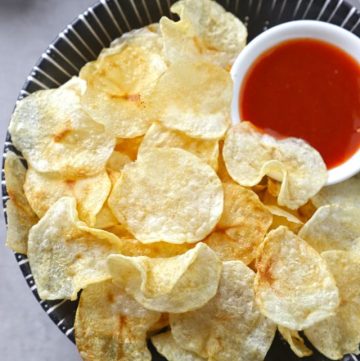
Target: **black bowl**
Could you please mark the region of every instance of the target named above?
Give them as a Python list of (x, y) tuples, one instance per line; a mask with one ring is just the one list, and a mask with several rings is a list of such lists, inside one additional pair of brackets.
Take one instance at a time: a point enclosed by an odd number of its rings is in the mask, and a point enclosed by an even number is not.
[[(29, 94), (38, 90), (57, 87), (65, 82), (72, 76), (78, 74), (80, 68), (87, 62), (96, 58), (102, 48), (107, 47), (113, 39), (118, 37), (123, 33), (159, 21), (160, 17), (164, 15), (172, 17), (169, 9), (174, 0), (102, 0), (80, 15), (60, 33), (53, 43), (48, 47), (32, 70), (19, 95), (18, 99), (25, 97)], [(249, 34), (249, 41), (265, 30), (278, 24), (299, 19), (310, 19), (333, 23), (350, 31), (360, 37), (360, 11), (344, 0), (222, 0), (218, 2), (241, 19), (247, 26)], [(27, 257), (21, 254), (16, 254), (16, 260), (30, 288), (44, 310), (57, 326), (70, 340), (74, 342), (74, 320), (77, 302), (63, 301), (41, 301), (32, 276)], [(291, 361), (300, 360), (290, 350), (278, 334), (267, 356), (265, 361)], [(2, 196), (6, 223), (6, 204), (8, 197), (4, 176), (2, 171)], [(8, 149), (19, 153), (13, 145), (9, 134), (7, 134), (5, 143), (4, 154)], [(305, 359), (310, 361), (324, 361), (328, 359), (314, 351), (314, 355)], [(352, 355), (345, 356), (343, 361), (360, 361), (359, 357)], [(153, 360), (165, 360), (149, 345), (153, 353)]]

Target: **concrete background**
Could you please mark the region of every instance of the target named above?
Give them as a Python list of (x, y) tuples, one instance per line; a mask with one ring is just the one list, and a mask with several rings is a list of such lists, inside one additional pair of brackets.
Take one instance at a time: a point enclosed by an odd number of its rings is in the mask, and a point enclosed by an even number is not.
[[(0, 144), (1, 150), (11, 112), (20, 89), (26, 77), (42, 52), (58, 33), (78, 14), (94, 3), (94, 0), (0, 0)], [(74, 346), (55, 326), (38, 304), (26, 284), (11, 252), (2, 245), (5, 238), (5, 228), (2, 210), (0, 210), (0, 357), (0, 361), (79, 361), (80, 358)], [(355, 4), (360, 5), (359, 0), (351, 0)]]

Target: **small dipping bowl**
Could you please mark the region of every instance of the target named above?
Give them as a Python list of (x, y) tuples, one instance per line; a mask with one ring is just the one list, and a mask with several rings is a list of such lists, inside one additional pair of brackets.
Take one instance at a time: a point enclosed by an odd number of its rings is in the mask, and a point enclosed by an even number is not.
[[(337, 26), (324, 22), (308, 20), (300, 20), (286, 23), (276, 26), (266, 31), (251, 41), (239, 55), (233, 65), (231, 70), (231, 74), (234, 84), (231, 115), (233, 124), (237, 124), (241, 121), (239, 99), (242, 86), (248, 72), (256, 60), (264, 53), (268, 50), (288, 40), (301, 39), (310, 39), (323, 41), (339, 48), (348, 54), (360, 64), (360, 39), (352, 33)], [(328, 170), (328, 178), (327, 185), (338, 183), (352, 176), (360, 171), (360, 147), (352, 156), (339, 165)], [(331, 139), (329, 139), (329, 146), (331, 146)], [(252, 119), (243, 119), (247, 121)]]

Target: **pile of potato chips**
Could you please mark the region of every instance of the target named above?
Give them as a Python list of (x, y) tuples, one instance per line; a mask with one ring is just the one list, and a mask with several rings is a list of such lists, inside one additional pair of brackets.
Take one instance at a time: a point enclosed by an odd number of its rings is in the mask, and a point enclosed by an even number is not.
[(334, 361), (347, 353), (359, 353), (360, 333), (360, 211), (359, 206), (360, 178), (356, 177), (337, 185), (323, 188), (327, 175), (325, 164), (318, 152), (300, 139), (278, 140), (261, 132), (247, 122), (230, 127), (232, 85), (229, 70), (234, 59), (246, 44), (246, 28), (238, 19), (211, 0), (180, 0), (171, 7), (181, 20), (175, 22), (165, 17), (157, 24), (125, 34), (100, 54), (98, 59), (84, 66), (79, 75), (57, 89), (39, 91), (18, 102), (9, 129), (14, 144), (26, 160), (11, 152), (6, 153), (5, 173), (9, 200), (7, 204), (8, 226), (7, 245), (17, 252), (27, 254), (40, 297), (45, 300), (77, 300), (82, 289), (75, 324), (76, 342), (84, 361), (151, 361), (147, 343), (148, 339), (167, 360), (262, 361), (270, 347), (277, 328), (299, 358), (313, 353), (304, 343), (303, 333), (315, 348)]

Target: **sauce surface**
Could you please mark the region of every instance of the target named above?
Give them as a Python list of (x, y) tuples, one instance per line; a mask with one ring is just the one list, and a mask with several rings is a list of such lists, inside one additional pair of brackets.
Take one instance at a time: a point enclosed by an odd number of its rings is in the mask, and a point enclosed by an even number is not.
[(281, 43), (260, 56), (247, 73), (241, 89), (239, 102), (241, 119), (250, 121), (256, 126), (267, 133), (280, 138), (291, 136), (301, 138), (305, 140), (320, 152), (329, 170), (344, 162), (356, 152), (360, 145), (360, 66), (358, 62), (342, 50), (332, 45), (318, 40), (308, 39), (296, 39)]

